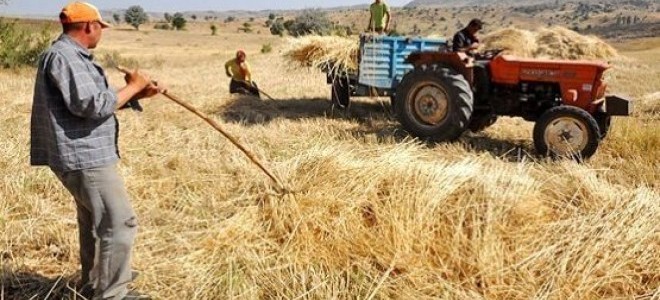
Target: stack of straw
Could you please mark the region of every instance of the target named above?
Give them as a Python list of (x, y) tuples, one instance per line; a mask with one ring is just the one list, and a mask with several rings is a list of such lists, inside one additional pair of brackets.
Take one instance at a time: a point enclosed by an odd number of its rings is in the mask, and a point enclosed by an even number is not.
[(516, 28), (508, 28), (497, 31), (490, 34), (483, 39), (482, 49), (486, 50), (491, 49), (504, 49), (505, 53), (522, 57), (535, 58), (560, 59), (608, 59), (616, 57), (618, 55), (615, 49), (602, 40), (594, 36), (586, 36), (562, 27), (556, 26), (554, 27), (541, 29), (535, 32)]
[(288, 40), (289, 47), (284, 53), (285, 58), (303, 67), (314, 67), (329, 71), (336, 74), (355, 72), (358, 68), (358, 63), (359, 43), (357, 40), (333, 36), (305, 36), (307, 37), (293, 38)]

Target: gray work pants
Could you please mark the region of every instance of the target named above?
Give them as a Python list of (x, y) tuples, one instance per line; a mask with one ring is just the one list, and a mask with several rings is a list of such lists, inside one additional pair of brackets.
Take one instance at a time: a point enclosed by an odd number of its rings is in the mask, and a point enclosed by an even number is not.
[(54, 172), (63, 184), (75, 198), (79, 231), (80, 253), (82, 268), (82, 284), (90, 284), (94, 290), (94, 299), (122, 299), (127, 293), (127, 286), (132, 279), (130, 263), (131, 251), (137, 230), (137, 219), (129, 201), (129, 198), (122, 179), (117, 172), (116, 165), (111, 166), (59, 173)]

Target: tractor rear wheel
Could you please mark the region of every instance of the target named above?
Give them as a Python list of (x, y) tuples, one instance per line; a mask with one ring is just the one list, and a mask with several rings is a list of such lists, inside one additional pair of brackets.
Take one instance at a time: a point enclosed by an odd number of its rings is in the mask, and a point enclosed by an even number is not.
[(450, 141), (458, 139), (467, 128), (473, 111), (473, 94), (469, 84), (462, 75), (448, 68), (418, 68), (406, 74), (396, 91), (395, 112), (399, 121), (406, 131), (417, 137), (439, 141)]
[(350, 101), (350, 90), (348, 78), (342, 76), (338, 76), (333, 78), (331, 90), (331, 97), (332, 103), (340, 108), (344, 109), (349, 107)]
[(536, 150), (541, 154), (556, 157), (567, 157), (579, 160), (590, 158), (596, 151), (601, 140), (601, 136), (597, 122), (591, 114), (584, 110), (577, 107), (569, 106), (557, 106), (546, 111), (537, 121), (534, 128), (534, 141)]

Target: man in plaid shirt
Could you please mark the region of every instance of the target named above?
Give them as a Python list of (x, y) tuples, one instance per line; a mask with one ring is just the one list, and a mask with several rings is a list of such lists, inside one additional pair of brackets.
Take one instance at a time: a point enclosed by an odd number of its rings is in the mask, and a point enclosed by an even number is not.
[(84, 296), (93, 299), (145, 299), (128, 294), (127, 285), (132, 279), (130, 260), (133, 243), (137, 230), (137, 220), (122, 179), (117, 171), (116, 166), (119, 156), (117, 144), (118, 136), (118, 123), (114, 113), (129, 101), (153, 96), (160, 91), (148, 77), (136, 71), (126, 75), (126, 86), (117, 91), (110, 89), (103, 69), (95, 63), (89, 50), (96, 47), (101, 38), (102, 30), (110, 25), (103, 22), (97, 9), (88, 3), (75, 2), (66, 6), (59, 15), (64, 32), (41, 57), (35, 84), (31, 123), (31, 164), (37, 166), (48, 166), (75, 198), (79, 231), (80, 252)]

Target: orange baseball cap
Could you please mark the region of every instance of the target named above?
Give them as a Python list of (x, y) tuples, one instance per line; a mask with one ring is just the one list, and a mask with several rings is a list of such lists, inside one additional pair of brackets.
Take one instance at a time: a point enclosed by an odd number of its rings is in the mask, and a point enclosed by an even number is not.
[(110, 24), (103, 21), (100, 13), (98, 9), (94, 6), (86, 2), (80, 2), (79, 1), (70, 3), (62, 9), (60, 16), (60, 23), (65, 24), (91, 22), (97, 21), (101, 24), (104, 29), (110, 27)]

